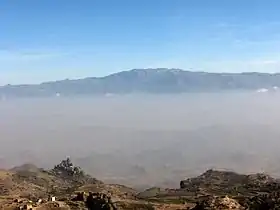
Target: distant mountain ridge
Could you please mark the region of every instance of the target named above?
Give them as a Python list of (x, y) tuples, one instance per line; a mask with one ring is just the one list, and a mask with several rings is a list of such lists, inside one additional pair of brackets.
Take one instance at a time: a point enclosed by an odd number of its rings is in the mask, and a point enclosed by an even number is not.
[(102, 77), (90, 77), (82, 79), (70, 80), (69, 79), (43, 83), (35, 85), (8, 85), (0, 87), (0, 97), (4, 98), (9, 97), (26, 97), (63, 96), (80, 95), (103, 94), (153, 93), (175, 93), (198, 92), (211, 92), (218, 91), (241, 90), (255, 90), (263, 88), (267, 88), (280, 87), (280, 73), (271, 74), (267, 73), (247, 72), (249, 73), (219, 73), (199, 72), (187, 71), (180, 69), (172, 69), (160, 68), (158, 69), (136, 69), (115, 73)]

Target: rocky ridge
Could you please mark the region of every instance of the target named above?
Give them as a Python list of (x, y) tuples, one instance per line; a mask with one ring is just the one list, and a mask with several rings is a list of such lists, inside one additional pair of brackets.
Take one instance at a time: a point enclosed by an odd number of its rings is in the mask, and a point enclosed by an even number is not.
[(227, 171), (209, 170), (199, 176), (182, 180), (179, 189), (163, 189), (156, 187), (140, 192), (122, 185), (113, 185), (107, 184), (88, 175), (80, 168), (72, 164), (69, 158), (56, 165), (53, 169), (49, 170), (40, 169), (33, 165), (28, 164), (6, 171), (2, 170), (0, 173), (0, 209), (18, 209), (16, 208), (32, 205), (34, 209), (39, 209), (43, 210), (50, 209), (175, 209), (241, 209), (280, 209), (280, 181), (265, 174), (259, 174), (245, 175)]

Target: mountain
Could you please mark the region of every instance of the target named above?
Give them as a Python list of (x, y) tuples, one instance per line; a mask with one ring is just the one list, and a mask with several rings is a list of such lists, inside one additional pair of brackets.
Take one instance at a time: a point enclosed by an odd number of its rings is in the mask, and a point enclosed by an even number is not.
[(174, 93), (197, 92), (227, 91), (232, 90), (248, 90), (267, 89), (280, 87), (280, 73), (271, 74), (267, 73), (258, 73), (254, 72), (248, 73), (219, 73), (197, 72), (186, 71), (179, 69), (135, 69), (112, 74), (104, 77), (91, 77), (82, 79), (72, 80), (67, 79), (65, 80), (50, 82), (46, 82), (34, 85), (8, 85), (0, 87), (0, 95), (2, 98), (11, 97), (30, 97), (63, 96), (80, 95), (103, 94), (153, 93)]

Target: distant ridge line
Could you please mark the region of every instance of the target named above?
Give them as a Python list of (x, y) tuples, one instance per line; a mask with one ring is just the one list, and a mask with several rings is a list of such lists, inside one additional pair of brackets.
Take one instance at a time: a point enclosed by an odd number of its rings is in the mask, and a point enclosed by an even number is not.
[(263, 73), (253, 72), (231, 73), (213, 73), (201, 71), (192, 71), (173, 68), (172, 69), (164, 68), (160, 68), (154, 69), (149, 68), (145, 69), (135, 69), (114, 73), (101, 77), (89, 77), (81, 79), (69, 79), (45, 82), (38, 84), (33, 84), (11, 85), (0, 86), (0, 96), (5, 97), (45, 97), (83, 95), (109, 94), (153, 93), (151, 94), (202, 92), (231, 91), (241, 90), (276, 89), (275, 87), (280, 87), (280, 73)]

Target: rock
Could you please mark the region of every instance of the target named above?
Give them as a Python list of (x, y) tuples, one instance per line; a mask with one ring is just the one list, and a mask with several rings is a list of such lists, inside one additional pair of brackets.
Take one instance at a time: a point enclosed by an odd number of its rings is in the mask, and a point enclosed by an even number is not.
[(198, 203), (197, 204), (192, 210), (235, 210), (244, 210), (244, 206), (243, 208), (236, 200), (232, 199), (227, 196), (223, 197), (209, 197), (209, 198)]
[(85, 203), (87, 208), (90, 210), (94, 210), (98, 209), (103, 210), (111, 210), (111, 209), (115, 210), (116, 208), (112, 202), (110, 197), (105, 194), (99, 193), (89, 193), (89, 194), (87, 198)]
[(38, 199), (37, 204), (38, 205), (42, 204), (43, 200), (42, 199)]
[(85, 193), (83, 192), (78, 192), (76, 196), (72, 199), (70, 200), (75, 201), (83, 201), (86, 199), (84, 197)]
[(214, 202), (214, 207), (218, 207), (220, 209), (243, 209), (243, 208), (236, 200), (232, 199), (227, 196), (223, 197), (225, 198), (216, 199)]

